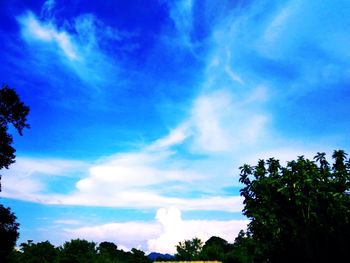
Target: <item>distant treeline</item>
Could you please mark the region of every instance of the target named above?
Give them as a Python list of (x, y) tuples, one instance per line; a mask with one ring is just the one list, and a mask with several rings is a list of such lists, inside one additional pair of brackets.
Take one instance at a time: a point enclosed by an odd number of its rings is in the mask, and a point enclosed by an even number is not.
[(247, 253), (246, 248), (248, 243), (244, 233), (242, 231), (237, 238), (234, 244), (230, 244), (225, 240), (219, 237), (212, 237), (203, 244), (201, 240), (195, 238), (181, 242), (176, 247), (178, 252), (173, 256), (166, 254), (152, 253), (147, 257), (143, 251), (134, 248), (129, 251), (118, 249), (117, 245), (111, 242), (103, 242), (97, 245), (96, 243), (80, 239), (75, 239), (64, 243), (62, 246), (56, 247), (48, 241), (36, 243), (29, 241), (20, 245), (19, 249), (14, 249), (11, 254), (8, 260), (9, 263), (118, 263), (148, 263), (156, 261), (197, 261), (201, 260), (208, 261), (235, 262), (247, 262)]
[(64, 243), (61, 247), (56, 247), (48, 241), (36, 243), (29, 241), (26, 243), (22, 243), (19, 250), (13, 250), (8, 263), (114, 263), (118, 262), (133, 263), (147, 263), (151, 262), (143, 251), (134, 248), (130, 251), (127, 252), (119, 249), (114, 243), (108, 242), (103, 242), (98, 245), (95, 243), (79, 239), (75, 239)]

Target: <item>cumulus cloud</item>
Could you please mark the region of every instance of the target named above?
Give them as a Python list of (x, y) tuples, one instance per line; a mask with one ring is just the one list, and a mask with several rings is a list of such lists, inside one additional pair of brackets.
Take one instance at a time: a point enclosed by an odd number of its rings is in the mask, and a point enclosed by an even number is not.
[(187, 240), (197, 237), (201, 239), (204, 242), (213, 236), (218, 236), (230, 242), (233, 242), (239, 231), (246, 229), (248, 222), (247, 220), (231, 220), (227, 221), (207, 220), (183, 220), (181, 217), (181, 211), (175, 208), (160, 208), (157, 212), (156, 218), (162, 227), (162, 233), (155, 239), (148, 240), (148, 251), (157, 251), (163, 253), (168, 253), (172, 254), (176, 253), (176, 246), (180, 241)]
[(111, 223), (100, 225), (79, 227), (75, 228), (65, 228), (64, 231), (67, 238), (82, 238), (90, 240), (94, 240), (99, 242), (106, 241), (110, 241), (127, 248), (137, 247), (149, 252), (157, 252), (174, 254), (176, 251), (176, 246), (178, 242), (196, 237), (200, 238), (204, 242), (212, 236), (219, 236), (230, 242), (233, 242), (239, 231), (246, 228), (248, 220), (231, 220), (227, 221), (209, 220), (183, 220), (179, 209), (174, 207), (158, 209), (155, 217), (156, 221), (146, 222), (138, 222), (140, 221), (128, 222)]
[(140, 222), (134, 222), (112, 223), (105, 224), (101, 225), (87, 226), (75, 228), (64, 228), (64, 232), (67, 239), (82, 238), (82, 239), (93, 240), (96, 242), (100, 242), (107, 241), (116, 243), (118, 246), (120, 245), (129, 249), (129, 250), (134, 247), (140, 247), (145, 248), (145, 244), (148, 238), (154, 238), (159, 234), (160, 230), (159, 224), (143, 222)]

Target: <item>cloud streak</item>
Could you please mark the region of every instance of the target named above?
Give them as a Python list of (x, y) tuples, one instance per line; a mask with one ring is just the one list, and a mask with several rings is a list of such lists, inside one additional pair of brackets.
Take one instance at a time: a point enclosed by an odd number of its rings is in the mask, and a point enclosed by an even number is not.
[[(92, 14), (83, 14), (77, 17), (72, 21), (66, 21), (65, 24), (70, 25), (70, 30), (64, 27), (59, 27), (57, 22), (54, 18), (48, 17), (44, 19), (39, 19), (36, 15), (29, 11), (17, 18), (21, 28), (22, 37), (28, 45), (36, 50), (31, 55), (33, 58), (41, 60), (41, 57), (52, 56), (56, 57), (60, 65), (68, 69), (73, 73), (88, 87), (97, 94), (102, 88), (114, 84), (110, 82), (114, 79), (118, 79), (119, 69), (119, 62), (110, 57), (107, 51), (100, 46), (107, 41), (111, 41), (117, 44), (121, 37), (117, 30), (105, 25), (101, 22)], [(41, 61), (39, 67), (49, 67), (53, 62), (51, 61)], [(50, 5), (50, 10), (55, 7)]]

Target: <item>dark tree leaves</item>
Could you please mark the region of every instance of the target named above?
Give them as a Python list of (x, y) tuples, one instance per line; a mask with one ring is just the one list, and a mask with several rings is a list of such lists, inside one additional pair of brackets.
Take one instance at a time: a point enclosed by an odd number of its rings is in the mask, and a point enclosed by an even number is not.
[(0, 205), (0, 262), (8, 262), (9, 257), (13, 248), (14, 247), (19, 236), (19, 231), (18, 233), (19, 225), (16, 221), (16, 216), (11, 211), (9, 208), (6, 208), (2, 205)]
[(331, 167), (327, 161), (324, 153), (317, 153), (313, 161), (306, 159), (302, 156), (295, 160), (288, 162), (287, 167), (282, 167), (278, 160), (272, 158), (266, 161), (260, 160), (257, 166), (253, 167), (247, 165), (241, 166), (241, 176), (240, 181), (245, 185), (241, 190), (241, 194), (244, 198), (244, 208), (243, 212), (251, 221), (248, 227), (248, 232), (251, 233), (255, 244), (256, 258), (261, 262), (325, 262), (323, 261), (336, 262), (337, 257), (349, 258), (350, 253), (347, 247), (350, 242), (350, 201), (349, 192), (350, 184), (349, 177), (350, 173), (349, 162), (344, 151), (338, 150), (333, 155), (334, 163)]
[[(24, 128), (29, 128), (29, 124), (27, 122), (27, 116), (29, 112), (29, 107), (24, 104), (20, 99), (18, 95), (15, 90), (11, 88), (4, 84), (0, 90), (0, 170), (4, 168), (8, 169), (11, 164), (15, 162), (15, 152), (16, 150), (12, 147), (13, 139), (12, 135), (9, 132), (9, 124), (21, 135)], [(1, 190), (1, 180), (0, 182), (0, 192)]]
[(191, 240), (186, 240), (182, 242), (179, 242), (176, 246), (177, 254), (175, 255), (176, 259), (181, 260), (196, 260), (200, 259), (198, 258), (202, 249), (203, 245), (202, 241), (198, 238), (194, 238)]

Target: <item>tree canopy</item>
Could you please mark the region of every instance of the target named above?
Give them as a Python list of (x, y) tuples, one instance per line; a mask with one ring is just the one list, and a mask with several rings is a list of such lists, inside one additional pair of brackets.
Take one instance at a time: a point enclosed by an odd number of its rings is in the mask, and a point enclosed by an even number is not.
[(5, 208), (1, 203), (0, 205), (0, 262), (7, 262), (12, 250), (15, 245), (19, 235), (18, 228), (19, 230), (19, 225), (16, 221), (16, 217), (14, 213), (11, 212), (10, 208)]
[(203, 245), (202, 241), (198, 238), (194, 238), (191, 240), (186, 240), (182, 242), (179, 242), (176, 246), (177, 254), (175, 255), (176, 259), (181, 260), (198, 260), (199, 258), (200, 253), (202, 249)]
[(8, 261), (0, 261), (0, 262), (21, 263), (87, 263), (117, 263), (121, 262), (124, 263), (149, 263), (151, 262), (147, 257), (143, 251), (134, 248), (130, 251), (125, 251), (118, 249), (117, 245), (111, 242), (101, 242), (98, 246), (96, 243), (81, 239), (74, 239), (64, 243), (62, 246), (56, 247), (48, 241), (36, 243), (29, 241), (20, 245), (20, 249), (13, 251)]
[[(13, 137), (9, 131), (9, 126), (12, 125), (15, 130), (16, 130), (21, 136), (24, 128), (29, 128), (29, 124), (27, 122), (27, 116), (29, 113), (29, 107), (24, 104), (20, 99), (18, 95), (15, 90), (4, 84), (0, 90), (0, 170), (4, 168), (8, 169), (11, 164), (15, 162), (15, 154), (16, 150), (12, 146), (13, 141)], [(1, 190), (1, 174), (0, 176), (0, 192)]]
[(18, 253), (16, 262), (27, 263), (38, 263), (36, 262), (45, 263), (50, 263), (55, 262), (56, 259), (58, 255), (58, 251), (50, 242), (46, 241), (45, 242), (33, 243), (34, 242), (22, 243), (20, 246), (22, 253)]
[(240, 194), (244, 197), (244, 208), (243, 212), (251, 221), (248, 227), (248, 232), (253, 238), (255, 245), (254, 254), (258, 262), (335, 262), (337, 258), (349, 258), (350, 254), (348, 247), (350, 243), (350, 198), (349, 194), (350, 180), (350, 164), (344, 151), (338, 150), (333, 153), (334, 164), (330, 165), (326, 158), (324, 153), (317, 153), (313, 161), (300, 156), (297, 160), (289, 161), (285, 167), (280, 165), (279, 161), (273, 158), (266, 160), (260, 160), (256, 166), (242, 165), (241, 170), (240, 181), (245, 185)]
[[(20, 100), (15, 90), (4, 84), (0, 90), (0, 170), (4, 168), (8, 169), (11, 164), (15, 162), (15, 150), (12, 146), (13, 138), (9, 131), (9, 124), (21, 135), (24, 128), (29, 128), (27, 121), (27, 116), (29, 112), (29, 108)], [(8, 208), (6, 208), (0, 203), (0, 262), (8, 262), (10, 253), (14, 247), (19, 236), (19, 225), (16, 221), (16, 215)], [(0, 193), (1, 191), (1, 174), (0, 176)]]

